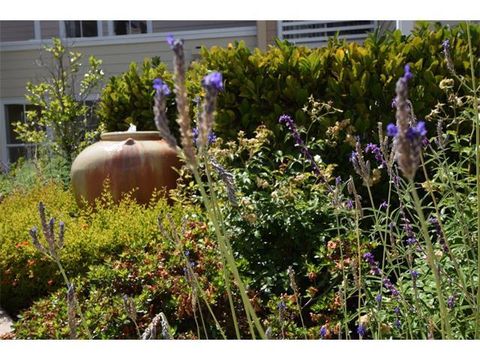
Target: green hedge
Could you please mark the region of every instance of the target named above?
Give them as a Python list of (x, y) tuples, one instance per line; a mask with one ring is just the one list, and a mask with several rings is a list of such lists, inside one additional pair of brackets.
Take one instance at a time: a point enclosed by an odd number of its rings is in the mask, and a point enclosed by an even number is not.
[[(102, 92), (100, 101), (97, 112), (100, 120), (105, 126), (108, 131), (126, 131), (131, 123), (135, 124), (138, 130), (154, 130), (155, 126), (153, 120), (153, 99), (154, 91), (152, 87), (153, 80), (156, 78), (161, 78), (172, 88), (172, 75), (168, 72), (165, 64), (145, 59), (140, 70), (135, 62), (131, 63), (128, 71), (117, 76), (112, 76)], [(169, 116), (175, 118), (175, 109), (173, 97), (169, 103)]]
[[(200, 61), (193, 64), (188, 74), (188, 86), (190, 90), (197, 90), (202, 77), (210, 70), (217, 70), (223, 73), (225, 81), (225, 91), (220, 95), (218, 103), (219, 107), (215, 131), (222, 137), (229, 139), (235, 138), (238, 131), (243, 129), (249, 137), (261, 123), (278, 134), (280, 128), (277, 122), (279, 115), (286, 113), (293, 115), (300, 125), (309, 125), (309, 120), (302, 110), (310, 95), (321, 101), (330, 101), (345, 112), (332, 118), (330, 124), (319, 124), (312, 129), (312, 134), (321, 137), (328, 125), (344, 118), (350, 118), (352, 123), (360, 134), (369, 134), (379, 120), (384, 123), (392, 121), (394, 115), (391, 105), (396, 80), (403, 72), (404, 65), (409, 63), (415, 76), (413, 80), (410, 94), (419, 118), (425, 117), (438, 101), (444, 101), (445, 94), (438, 87), (440, 80), (449, 75), (442, 51), (442, 41), (450, 39), (452, 56), (458, 73), (469, 78), (468, 57), (465, 24), (450, 28), (437, 25), (432, 31), (426, 23), (418, 25), (411, 35), (405, 36), (398, 31), (388, 32), (382, 35), (372, 34), (363, 45), (335, 40), (330, 41), (327, 47), (315, 49), (294, 46), (286, 42), (279, 42), (264, 52), (257, 49), (250, 51), (243, 42), (224, 48), (202, 49)], [(151, 129), (153, 125), (151, 79), (162, 75), (170, 86), (171, 76), (162, 65), (156, 70), (147, 62), (141, 75), (136, 74), (137, 70), (134, 64), (127, 73), (113, 78), (102, 95), (100, 116), (110, 130), (125, 129), (125, 122), (132, 119), (140, 125), (140, 129)], [(471, 29), (475, 58), (480, 57), (480, 26), (472, 24)], [(172, 101), (169, 116), (175, 118), (174, 107)], [(475, 70), (480, 73), (480, 65)]]

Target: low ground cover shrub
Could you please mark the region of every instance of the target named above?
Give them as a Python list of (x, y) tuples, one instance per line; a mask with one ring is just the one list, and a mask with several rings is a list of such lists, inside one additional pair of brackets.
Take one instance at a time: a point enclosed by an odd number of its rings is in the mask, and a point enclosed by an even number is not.
[(38, 213), (38, 205), (41, 200), (47, 209), (47, 216), (55, 218), (57, 224), (62, 220), (65, 225), (65, 247), (61, 255), (61, 261), (68, 275), (73, 277), (85, 273), (91, 265), (102, 263), (111, 257), (115, 259), (124, 249), (141, 249), (152, 241), (162, 242), (162, 236), (158, 233), (157, 217), (167, 211), (174, 216), (179, 216), (184, 213), (180, 206), (171, 208), (164, 199), (156, 197), (148, 207), (137, 204), (127, 197), (118, 205), (114, 205), (112, 199), (106, 193), (95, 211), (78, 209), (71, 191), (58, 183), (50, 182), (46, 184), (37, 183), (29, 189), (18, 190), (5, 197), (0, 204), (0, 241), (1, 304), (8, 312), (15, 313), (29, 305), (36, 299), (49, 293), (63, 286), (62, 277), (55, 265), (43, 255), (37, 252), (31, 242), (29, 231), (33, 226), (41, 229)]

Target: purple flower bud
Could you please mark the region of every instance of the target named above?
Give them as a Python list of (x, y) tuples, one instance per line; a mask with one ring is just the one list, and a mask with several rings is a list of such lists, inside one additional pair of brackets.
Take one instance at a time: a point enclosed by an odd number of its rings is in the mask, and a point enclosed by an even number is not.
[(402, 328), (401, 327), (401, 321), (398, 319), (396, 319), (394, 323), (394, 327), (398, 329)]
[(168, 34), (166, 38), (166, 40), (167, 44), (171, 47), (169, 48), (173, 48), (175, 43), (175, 39), (173, 35), (172, 34)]
[(404, 70), (404, 74), (403, 78), (407, 81), (411, 80), (413, 77), (413, 75), (410, 70), (410, 66), (407, 64), (406, 66), (405, 64)]
[(368, 252), (363, 255), (364, 260), (368, 262), (370, 264), (376, 263), (375, 262), (374, 255), (369, 252)]
[(455, 305), (455, 296), (451, 295), (453, 296), (450, 296), (447, 300), (447, 305), (449, 309), (452, 309)]
[(217, 91), (221, 91), (224, 89), (223, 86), (223, 78), (221, 73), (215, 71), (205, 76), (202, 81), (202, 85), (204, 88), (213, 89)]
[(407, 138), (412, 141), (422, 138), (427, 135), (427, 131), (425, 127), (425, 122), (421, 121), (420, 121), (414, 126), (409, 128), (407, 132)]
[(362, 337), (364, 337), (366, 333), (366, 329), (361, 323), (359, 326), (358, 324), (357, 330), (357, 334)]
[(398, 131), (398, 130), (397, 126), (392, 123), (390, 123), (389, 125), (388, 123), (386, 130), (387, 128), (387, 136), (391, 137), (395, 137), (397, 135)]
[(353, 201), (350, 199), (348, 199), (345, 205), (348, 210), (352, 210), (353, 208)]
[(449, 39), (445, 39), (442, 43), (442, 45), (444, 52), (445, 52), (449, 51), (450, 47), (450, 43)]
[(162, 96), (167, 96), (170, 94), (170, 90), (167, 84), (163, 82), (163, 80), (159, 78), (157, 78), (153, 80), (153, 87), (156, 91), (157, 95)]
[(394, 313), (398, 315), (400, 314), (400, 310), (398, 306), (394, 308)]
[(381, 304), (382, 300), (382, 296), (381, 294), (377, 294), (375, 297), (376, 302), (379, 304)]
[(323, 325), (320, 330), (320, 336), (321, 338), (325, 338), (325, 337), (327, 334), (327, 329), (325, 325)]
[(380, 204), (379, 209), (386, 209), (388, 206), (387, 202), (385, 201), (384, 201)]
[[(212, 131), (208, 134), (208, 140), (207, 138), (208, 144), (209, 146), (217, 140), (217, 138), (216, 134)], [(198, 127), (195, 127), (192, 129), (193, 139), (196, 146), (197, 144), (199, 134), (199, 130)]]
[(277, 306), (280, 311), (284, 311), (286, 309), (286, 305), (284, 301), (279, 301), (277, 305)]
[(418, 277), (418, 272), (414, 270), (412, 270), (411, 269), (410, 274), (413, 280), (416, 280)]
[(336, 176), (335, 183), (337, 186), (341, 184), (342, 180), (340, 176), (338, 176), (337, 178)]

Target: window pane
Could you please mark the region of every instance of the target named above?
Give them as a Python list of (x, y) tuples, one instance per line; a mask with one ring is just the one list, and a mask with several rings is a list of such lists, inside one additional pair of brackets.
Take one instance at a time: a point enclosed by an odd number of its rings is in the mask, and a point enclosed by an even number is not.
[(147, 26), (146, 21), (131, 21), (131, 33), (134, 34), (146, 33), (147, 31)]
[(66, 35), (68, 37), (73, 38), (77, 37), (81, 37), (81, 32), (80, 21), (65, 21)]
[(125, 35), (129, 33), (129, 21), (114, 21), (114, 29), (115, 35)]
[(24, 146), (9, 147), (8, 149), (9, 161), (11, 163), (15, 162), (20, 158), (22, 157), (28, 159), (32, 159), (34, 158), (35, 146), (37, 145), (26, 145)]
[(98, 36), (98, 32), (97, 21), (82, 21), (82, 36), (85, 37), (94, 37)]
[(17, 138), (15, 131), (14, 133), (14, 128), (13, 124), (17, 122), (25, 122), (24, 115), (24, 109), (23, 105), (13, 104), (15, 105), (5, 105), (6, 125), (7, 144), (16, 144), (21, 143)]

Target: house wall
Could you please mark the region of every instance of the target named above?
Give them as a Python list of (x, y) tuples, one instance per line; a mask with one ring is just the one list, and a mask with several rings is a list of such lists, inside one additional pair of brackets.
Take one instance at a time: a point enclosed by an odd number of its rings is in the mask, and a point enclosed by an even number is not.
[(59, 21), (41, 21), (40, 23), (41, 35), (41, 39), (49, 39), (53, 37), (58, 37), (60, 36), (59, 27)]
[(4, 42), (7, 41), (16, 41), (29, 40), (34, 39), (34, 21), (0, 21), (0, 41)]
[[(46, 70), (39, 67), (37, 63), (41, 56), (42, 62), (49, 64), (51, 57), (42, 50), (43, 45), (51, 43), (50, 36), (59, 36), (59, 21), (42, 21), (40, 23), (42, 39), (22, 41), (0, 41), (0, 161), (7, 162), (4, 105), (25, 103), (25, 87), (28, 81), (36, 82), (41, 81), (42, 77), (47, 76)], [(110, 76), (119, 74), (127, 70), (130, 63), (135, 62), (140, 64), (147, 58), (157, 56), (171, 68), (173, 58), (171, 50), (165, 40), (167, 32), (120, 36), (106, 36), (93, 38), (73, 39), (65, 39), (64, 43), (78, 51), (87, 59), (92, 54), (103, 61), (102, 67), (107, 80)], [(200, 47), (225, 46), (237, 40), (243, 40), (249, 48), (257, 47), (257, 41), (255, 21), (252, 26), (231, 27), (235, 22), (230, 22), (227, 27), (217, 27), (211, 28), (210, 22), (204, 24), (209, 29), (192, 29), (184, 31), (175, 31), (174, 36), (184, 39), (186, 60), (190, 62), (198, 53)], [(185, 24), (176, 24), (176, 29), (185, 28)], [(0, 22), (2, 29), (6, 26), (5, 22)], [(243, 26), (253, 22), (242, 22)], [(163, 29), (157, 23), (157, 30)], [(109, 34), (104, 29), (104, 34)]]

